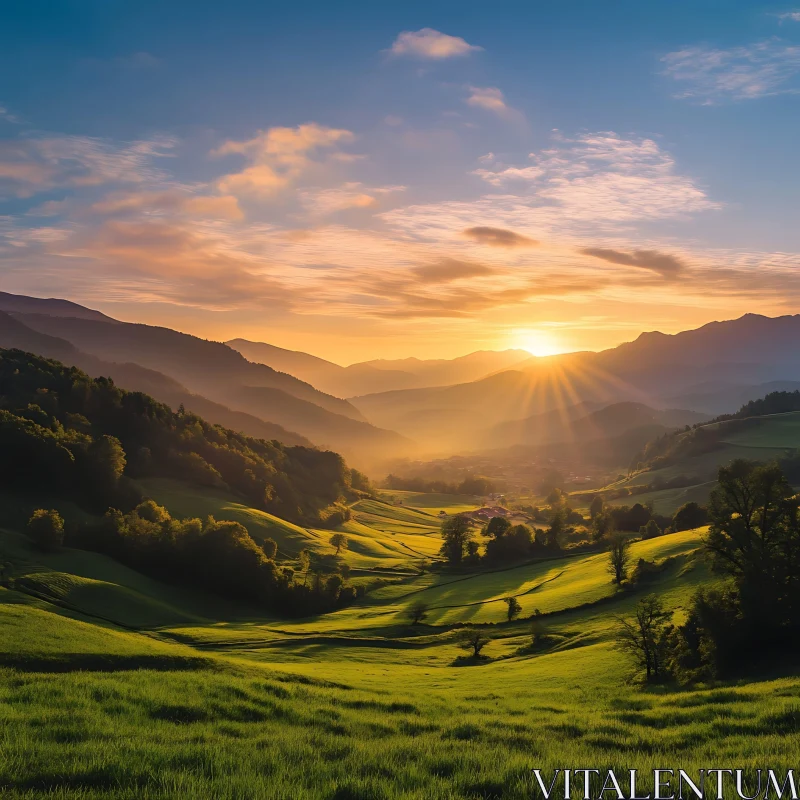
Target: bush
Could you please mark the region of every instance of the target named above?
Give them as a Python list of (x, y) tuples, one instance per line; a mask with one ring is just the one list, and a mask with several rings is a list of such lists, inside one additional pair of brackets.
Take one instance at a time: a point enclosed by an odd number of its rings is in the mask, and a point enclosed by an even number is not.
[(50, 552), (57, 550), (62, 546), (64, 538), (64, 522), (57, 510), (36, 509), (27, 524), (27, 533), (39, 550)]

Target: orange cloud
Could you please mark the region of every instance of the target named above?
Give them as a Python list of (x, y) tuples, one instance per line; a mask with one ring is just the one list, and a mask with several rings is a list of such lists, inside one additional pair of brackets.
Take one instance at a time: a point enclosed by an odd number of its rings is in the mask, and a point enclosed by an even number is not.
[(354, 141), (354, 134), (348, 130), (328, 128), (314, 123), (309, 123), (296, 128), (278, 127), (259, 132), (254, 138), (243, 141), (227, 141), (213, 151), (212, 156), (243, 155), (251, 164), (239, 172), (226, 175), (218, 180), (217, 184), (222, 193), (247, 194), (259, 197), (270, 197), (286, 188), (298, 178), (314, 163), (310, 154), (320, 150), (333, 148)]
[(423, 59), (438, 60), (468, 55), (470, 53), (480, 51), (484, 48), (467, 43), (463, 38), (445, 34), (430, 28), (424, 28), (417, 31), (405, 31), (399, 34), (392, 45), (390, 53), (396, 56), (410, 56)]
[(476, 226), (464, 230), (463, 233), (466, 237), (478, 243), (496, 247), (510, 248), (521, 247), (532, 247), (540, 244), (537, 240), (527, 237), (510, 230), (486, 226)]

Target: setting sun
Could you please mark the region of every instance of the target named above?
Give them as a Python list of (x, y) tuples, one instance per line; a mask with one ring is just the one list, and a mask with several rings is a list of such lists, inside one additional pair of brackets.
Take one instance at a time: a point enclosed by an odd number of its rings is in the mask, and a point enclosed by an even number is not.
[(556, 355), (565, 352), (565, 348), (558, 338), (548, 331), (536, 330), (525, 330), (519, 332), (516, 338), (519, 347), (526, 350), (534, 356), (541, 357)]

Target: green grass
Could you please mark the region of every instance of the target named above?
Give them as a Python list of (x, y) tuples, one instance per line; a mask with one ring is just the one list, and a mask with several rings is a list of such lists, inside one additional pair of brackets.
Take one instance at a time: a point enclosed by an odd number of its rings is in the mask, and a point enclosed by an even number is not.
[[(800, 754), (800, 678), (789, 668), (739, 683), (691, 689), (645, 688), (633, 682), (629, 665), (613, 647), (614, 616), (630, 613), (641, 595), (655, 591), (680, 620), (694, 589), (712, 580), (697, 552), (704, 530), (690, 531), (632, 544), (632, 555), (664, 565), (646, 584), (621, 591), (612, 586), (604, 554), (584, 554), (479, 573), (417, 572), (411, 546), (436, 548), (438, 520), (415, 508), (362, 500), (347, 525), (352, 563), (383, 564), (398, 577), (349, 608), (308, 620), (276, 620), (235, 605), (157, 583), (99, 555), (72, 550), (39, 555), (20, 534), (0, 532), (0, 557), (12, 567), (14, 590), (0, 588), (0, 794), (4, 798), (147, 798), (279, 798), (307, 800), (473, 800), (492, 797), (514, 800), (533, 797), (530, 769), (593, 766), (619, 770), (724, 766), (795, 768)], [(526, 618), (537, 608), (546, 613), (547, 645), (531, 652), (527, 618), (506, 624), (503, 596), (518, 595)], [(481, 662), (465, 661), (455, 641), (462, 623), (482, 623), (492, 639)], [(421, 599), (432, 607), (423, 625), (411, 626), (404, 617), (409, 605)], [(325, 551), (330, 531), (303, 531), (308, 545)], [(190, 502), (182, 488), (168, 485), (175, 502)], [(236, 515), (244, 512), (220, 498), (210, 498)]]
[(706, 427), (721, 430), (720, 446), (702, 455), (684, 458), (662, 468), (639, 473), (626, 480), (611, 485), (606, 488), (616, 488), (670, 480), (680, 477), (695, 478), (697, 482), (690, 486), (677, 489), (667, 489), (619, 498), (609, 502), (614, 505), (652, 502), (657, 513), (671, 515), (686, 502), (706, 503), (710, 492), (715, 487), (718, 469), (736, 459), (767, 461), (783, 456), (788, 451), (800, 449), (800, 412), (752, 418), (748, 422), (748, 428), (736, 430), (740, 421), (715, 423)]
[(403, 506), (409, 506), (416, 509), (421, 509), (433, 515), (437, 515), (442, 511), (449, 515), (471, 511), (481, 507), (481, 498), (465, 495), (414, 492), (394, 490), (387, 490), (378, 493), (384, 498), (392, 498), (402, 502)]

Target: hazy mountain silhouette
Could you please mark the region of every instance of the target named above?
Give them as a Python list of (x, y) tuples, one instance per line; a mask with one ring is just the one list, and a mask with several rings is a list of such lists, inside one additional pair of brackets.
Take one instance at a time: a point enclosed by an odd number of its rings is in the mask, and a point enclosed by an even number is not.
[[(634, 341), (599, 353), (587, 352), (529, 359), (507, 370), (476, 381), (444, 387), (397, 391), (350, 398), (369, 420), (412, 436), (429, 435), (436, 438), (429, 443), (437, 449), (457, 446), (459, 440), (480, 438), (479, 432), (505, 421), (516, 420), (583, 402), (610, 404), (623, 401), (643, 403), (658, 409), (676, 405), (696, 410), (681, 393), (704, 382), (757, 386), (766, 382), (800, 380), (800, 316), (771, 318), (750, 314), (736, 320), (711, 323), (698, 329), (677, 334), (644, 333)], [(714, 413), (704, 406), (704, 413)]]
[[(239, 353), (221, 343), (208, 341), (166, 328), (121, 322), (108, 318), (96, 319), (80, 306), (68, 305), (58, 307), (59, 315), (9, 310), (10, 315), (35, 333), (67, 342), (79, 351), (108, 363), (132, 364), (169, 377), (191, 395), (199, 395), (234, 412), (241, 412), (277, 426), (273, 439), (284, 430), (295, 430), (315, 444), (337, 450), (357, 464), (368, 463), (376, 454), (383, 458), (386, 451), (408, 452), (414, 444), (394, 432), (380, 429), (365, 421), (358, 410), (345, 400), (327, 395), (299, 379), (266, 366), (249, 362)], [(9, 309), (19, 299), (19, 308), (31, 308), (31, 299), (7, 294), (3, 299)], [(42, 339), (34, 346), (45, 356), (48, 340)], [(166, 403), (165, 395), (149, 385), (147, 390)], [(212, 417), (207, 407), (201, 410), (196, 401), (197, 412)], [(70, 360), (60, 344), (59, 358)], [(74, 311), (81, 316), (63, 316)], [(56, 350), (50, 350), (51, 357), (56, 357)]]
[(119, 387), (132, 391), (143, 392), (168, 405), (175, 411), (182, 403), (186, 409), (202, 416), (209, 421), (258, 438), (276, 439), (286, 444), (310, 446), (311, 442), (301, 435), (253, 415), (234, 410), (196, 394), (191, 393), (178, 382), (160, 373), (132, 363), (107, 362), (79, 350), (65, 340), (39, 333), (4, 312), (0, 312), (0, 348), (15, 348), (59, 361), (68, 366), (75, 366), (93, 377), (111, 377)]
[(459, 358), (426, 360), (415, 358), (395, 360), (377, 360), (361, 362), (345, 367), (303, 352), (283, 349), (269, 344), (241, 339), (235, 339), (226, 343), (252, 361), (265, 364), (309, 382), (319, 389), (342, 398), (401, 389), (438, 386), (474, 380), (530, 358), (530, 353), (520, 350), (494, 351), (480, 351)]

